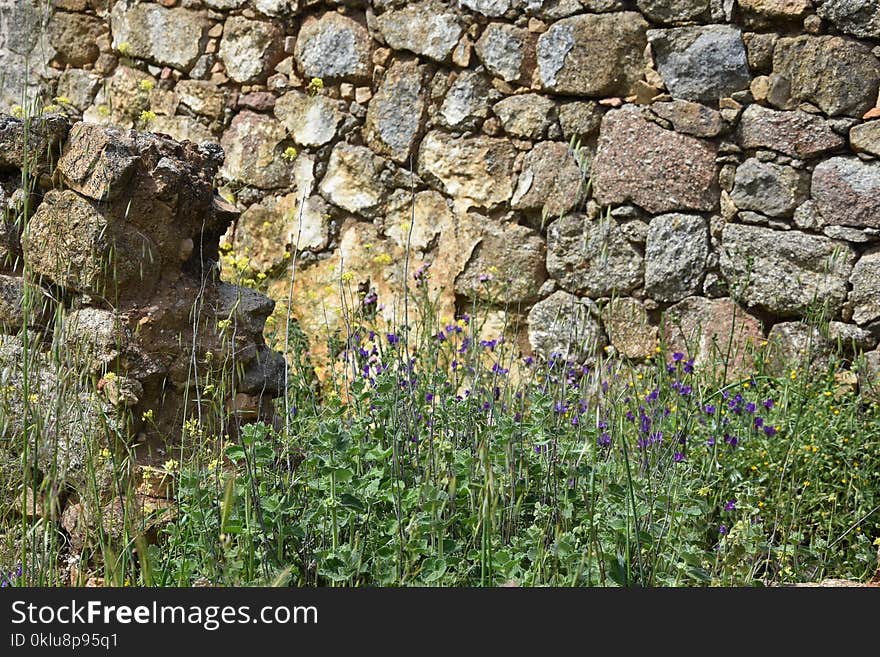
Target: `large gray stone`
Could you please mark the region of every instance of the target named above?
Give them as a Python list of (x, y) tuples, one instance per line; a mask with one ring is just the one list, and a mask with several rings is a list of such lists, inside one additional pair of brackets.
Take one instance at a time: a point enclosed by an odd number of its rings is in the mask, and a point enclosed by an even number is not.
[(482, 120), (489, 116), (489, 103), (497, 94), (491, 86), (490, 81), (482, 74), (472, 71), (463, 71), (457, 77), (447, 92), (442, 103), (437, 117), (446, 127), (461, 129), (475, 129)]
[(490, 17), (498, 17), (504, 15), (512, 5), (511, 0), (461, 0), (460, 5), (483, 15)]
[(737, 167), (734, 186), (731, 197), (738, 209), (755, 211), (773, 217), (792, 217), (795, 209), (809, 197), (810, 189), (810, 172), (769, 162), (763, 162), (755, 158), (749, 158)]
[(781, 232), (762, 227), (730, 224), (724, 228), (722, 235), (721, 269), (731, 288), (739, 291), (739, 297), (747, 304), (783, 317), (803, 317), (811, 310), (825, 305), (832, 316), (839, 314), (847, 295), (847, 283), (855, 261), (855, 253), (847, 244), (822, 237), (809, 235), (795, 231)]
[(537, 49), (538, 77), (543, 88), (557, 93), (599, 97), (615, 95), (630, 95), (644, 72), (644, 51), (647, 44), (646, 33), (648, 24), (636, 11), (604, 14), (575, 16), (555, 22), (538, 40)]
[(389, 47), (395, 50), (407, 50), (440, 62), (447, 61), (463, 32), (459, 17), (447, 4), (432, 0), (422, 2), (408, 3), (403, 8), (388, 10), (377, 17), (376, 21), (379, 31)]
[(535, 304), (528, 315), (528, 337), (530, 345), (535, 353), (548, 360), (553, 359), (577, 362), (583, 362), (594, 356), (605, 344), (605, 337), (597, 319), (598, 309), (592, 300), (580, 298), (563, 291), (557, 291), (545, 299)]
[(853, 150), (860, 152), (868, 153), (875, 156), (880, 156), (880, 121), (875, 120), (854, 126), (850, 129), (849, 136), (850, 144)]
[(561, 217), (547, 228), (547, 272), (564, 290), (596, 298), (629, 292), (643, 284), (644, 261), (642, 255), (627, 239), (614, 220), (609, 217), (592, 220), (581, 214), (572, 214)]
[(396, 61), (386, 73), (378, 92), (370, 102), (363, 131), (365, 141), (374, 151), (399, 163), (406, 163), (410, 156), (417, 137), (424, 122), (426, 106), (426, 95), (423, 83), (426, 72), (415, 59), (411, 61)]
[(539, 210), (549, 218), (557, 217), (570, 211), (581, 199), (586, 182), (586, 172), (582, 172), (571, 150), (565, 142), (538, 142), (526, 156), (511, 202), (512, 208), (520, 210)]
[(235, 116), (220, 142), (226, 155), (221, 173), (229, 178), (257, 188), (266, 189), (286, 187), (291, 183), (291, 166), (283, 157), (285, 149), (284, 144), (288, 137), (285, 127), (279, 122), (269, 117), (249, 111), (243, 111)]
[(710, 15), (711, 0), (637, 0), (638, 7), (649, 20), (659, 23), (667, 24), (691, 21), (698, 21), (706, 18)]
[(547, 130), (556, 120), (556, 105), (552, 100), (537, 94), (519, 94), (505, 98), (493, 106), (493, 111), (500, 121), (505, 132), (514, 137), (533, 140), (538, 140), (545, 134)]
[(345, 118), (345, 104), (323, 95), (310, 95), (297, 91), (291, 91), (278, 98), (274, 108), (275, 115), (287, 129), (292, 137), (298, 144), (311, 147), (324, 145), (335, 139), (338, 131)]
[(880, 84), (880, 64), (867, 44), (844, 37), (803, 35), (798, 37), (779, 39), (774, 50), (773, 72), (788, 81), (790, 97), (795, 101), (806, 101), (814, 104), (827, 114), (860, 117), (876, 103)]
[(372, 152), (369, 148), (340, 143), (333, 148), (326, 173), (319, 186), (321, 194), (330, 202), (350, 212), (364, 214), (373, 212), (383, 200), (385, 191), (379, 177), (384, 165), (383, 160)]
[(861, 257), (853, 269), (850, 279), (852, 290), (850, 299), (853, 305), (853, 320), (858, 324), (863, 325), (880, 319), (880, 250), (874, 249)]
[(746, 52), (740, 29), (731, 26), (712, 25), (696, 27), (687, 27), (648, 31), (648, 36), (658, 70), (671, 94), (675, 97), (694, 101), (715, 102), (734, 93), (748, 88), (751, 79), (747, 62)]
[(324, 80), (332, 80), (341, 79), (356, 82), (366, 82), (370, 80), (372, 67), (371, 60), (372, 41), (366, 28), (350, 18), (334, 12), (328, 12), (319, 18), (309, 17), (303, 22), (295, 45), (294, 56), (303, 74), (308, 78), (320, 78)]
[(817, 9), (819, 16), (829, 21), (842, 32), (861, 38), (880, 38), (880, 0), (824, 0)]
[(818, 116), (801, 111), (778, 111), (755, 104), (750, 104), (742, 114), (738, 128), (738, 141), (741, 146), (748, 149), (771, 149), (792, 157), (803, 159), (813, 158), (841, 148), (845, 145), (844, 139), (831, 128), (827, 121)]
[(116, 2), (111, 13), (111, 25), (114, 47), (119, 49), (122, 44), (127, 44), (125, 50), (135, 57), (145, 59), (157, 64), (170, 66), (183, 71), (188, 71), (200, 55), (206, 39), (207, 21), (203, 14), (183, 8), (166, 8), (158, 4)]
[(182, 80), (175, 86), (174, 91), (182, 104), (197, 114), (217, 120), (223, 116), (225, 105), (225, 91), (212, 82), (197, 80)]
[(648, 296), (662, 302), (675, 302), (700, 291), (706, 267), (706, 260), (709, 253), (709, 234), (708, 223), (702, 216), (674, 213), (654, 217), (650, 223), (646, 241), (645, 256), (645, 291)]
[(594, 197), (603, 205), (616, 205), (633, 202), (652, 214), (682, 210), (712, 211), (718, 205), (717, 167), (715, 162), (717, 147), (712, 143), (663, 129), (655, 123), (644, 119), (637, 108), (627, 107), (608, 112), (603, 119), (596, 156), (593, 161), (591, 171)]
[(527, 227), (510, 223), (499, 226), (488, 222), (484, 228), (480, 240), (463, 270), (455, 279), (455, 292), (467, 298), (495, 304), (527, 304), (537, 300), (540, 289), (547, 277), (545, 266), (546, 248), (544, 241), (539, 234)]
[(447, 194), (452, 197), (460, 213), (472, 207), (488, 209), (509, 201), (513, 193), (516, 178), (513, 167), (517, 152), (508, 140), (483, 137), (454, 137), (438, 131), (431, 131), (423, 138), (419, 152), (418, 171), (423, 178), (434, 181)]
[(530, 71), (526, 69), (525, 64), (530, 63), (534, 68), (534, 48), (533, 37), (526, 29), (502, 23), (491, 23), (485, 29), (475, 45), (476, 54), (488, 71), (508, 82), (520, 80), (527, 80), (530, 75)]
[(55, 74), (49, 63), (57, 53), (45, 37), (48, 31), (48, 25), (53, 13), (53, 7), (43, 0), (15, 0), (3, 3), (0, 18), (0, 68), (3, 72), (0, 76), (0, 111), (9, 111), (24, 100), (31, 103), (39, 95), (48, 93), (44, 83)]
[(880, 162), (866, 162), (853, 157), (836, 157), (824, 161), (817, 165), (813, 172), (811, 193), (818, 209), (827, 224), (859, 227), (880, 228)]
[(283, 56), (282, 32), (275, 24), (265, 21), (248, 20), (239, 16), (232, 16), (226, 20), (222, 39), (220, 43), (219, 54), (224, 64), (227, 75), (236, 82), (245, 83), (265, 80), (272, 68)]

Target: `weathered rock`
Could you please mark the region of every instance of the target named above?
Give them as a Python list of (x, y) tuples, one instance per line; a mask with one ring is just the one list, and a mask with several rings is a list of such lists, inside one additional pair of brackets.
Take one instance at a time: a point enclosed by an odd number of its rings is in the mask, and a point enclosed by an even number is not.
[(866, 44), (840, 36), (813, 36), (806, 35), (792, 38), (781, 38), (774, 49), (773, 72), (789, 82), (791, 98), (796, 101), (806, 101), (814, 104), (827, 114), (860, 117), (875, 104), (880, 84), (880, 63)]
[(406, 249), (408, 243), (411, 249), (424, 252), (434, 245), (443, 227), (453, 223), (452, 211), (444, 197), (436, 191), (430, 190), (418, 192), (413, 196), (409, 190), (396, 190), (390, 197), (384, 214), (383, 233), (397, 244), (399, 248)]
[(213, 309), (214, 314), (220, 318), (229, 319), (237, 330), (249, 335), (256, 336), (261, 334), (266, 320), (272, 312), (275, 306), (275, 302), (266, 296), (254, 290), (222, 282), (217, 287), (216, 304)]
[(586, 182), (586, 172), (582, 172), (573, 154), (566, 143), (558, 142), (538, 142), (526, 156), (511, 202), (511, 207), (520, 210), (539, 210), (548, 217), (559, 217), (574, 208), (581, 199)]
[(687, 27), (647, 31), (658, 70), (671, 94), (675, 97), (695, 101), (715, 102), (734, 93), (748, 88), (751, 79), (748, 67), (745, 48), (740, 30), (732, 26), (712, 25), (711, 26)]
[(774, 217), (792, 217), (795, 209), (809, 197), (810, 185), (810, 173), (770, 162), (762, 162), (755, 158), (750, 158), (737, 167), (734, 187), (730, 197), (740, 210), (750, 210)]
[(803, 322), (780, 322), (773, 326), (768, 334), (765, 362), (769, 373), (782, 376), (802, 367), (813, 371), (826, 368), (831, 350), (831, 345), (818, 328)]
[(595, 298), (629, 292), (641, 285), (643, 280), (644, 264), (642, 256), (636, 248), (631, 245), (613, 219), (607, 217), (591, 221), (583, 215), (574, 214), (561, 217), (547, 228), (547, 272), (563, 289), (576, 294), (583, 294)]
[(94, 41), (108, 29), (102, 20), (88, 15), (64, 12), (55, 12), (49, 22), (48, 31), (49, 44), (58, 52), (57, 57), (59, 61), (72, 67), (78, 67), (94, 63), (99, 55), (99, 50)]
[(69, 124), (62, 115), (47, 115), (30, 120), (27, 132), (23, 120), (0, 113), (0, 171), (13, 171), (17, 173), (26, 166), (32, 173), (47, 172), (50, 161), (58, 156), (69, 129)]
[(461, 5), (483, 15), (491, 17), (498, 17), (503, 15), (511, 7), (511, 0), (461, 0)]
[(514, 304), (528, 304), (538, 299), (538, 293), (547, 276), (545, 267), (546, 247), (539, 234), (524, 226), (509, 223), (499, 226), (490, 223), (485, 226), (481, 240), (474, 250), (467, 264), (455, 281), (455, 291), (466, 298), (503, 305)]
[(137, 162), (137, 155), (125, 141), (121, 131), (111, 128), (105, 129), (81, 123), (74, 126), (70, 136), (70, 143), (58, 163), (58, 170), (63, 180), (68, 187), (96, 201), (110, 200), (121, 194), (126, 189), (134, 174)]
[[(33, 310), (28, 311), (25, 305), (26, 285), (24, 279), (20, 277), (0, 274), (0, 334), (16, 334), (22, 329), (27, 311), (29, 324), (34, 324)], [(38, 291), (31, 289), (30, 301), (34, 303), (33, 307), (37, 307), (36, 302), (40, 301)]]
[(384, 165), (383, 160), (366, 147), (354, 146), (339, 142), (334, 148), (331, 154), (326, 173), (320, 184), (320, 192), (330, 202), (350, 212), (359, 213), (372, 213), (384, 198), (384, 189), (380, 179), (380, 174)]
[(528, 338), (533, 351), (545, 359), (558, 359), (576, 362), (586, 361), (596, 354), (605, 344), (605, 338), (600, 325), (596, 318), (598, 310), (594, 302), (588, 299), (580, 298), (563, 291), (557, 291), (545, 299), (535, 304), (528, 315)]
[(811, 192), (817, 208), (827, 224), (863, 227), (880, 228), (880, 162), (864, 162), (854, 157), (834, 157), (818, 164), (813, 172)]
[(219, 49), (219, 55), (224, 64), (226, 73), (232, 80), (242, 83), (255, 82), (265, 80), (272, 68), (283, 57), (282, 33), (278, 26), (270, 22), (249, 20), (239, 16), (232, 16), (225, 21), (223, 35)]
[(370, 102), (363, 131), (365, 141), (372, 150), (399, 163), (407, 162), (424, 121), (426, 106), (426, 95), (424, 86), (425, 70), (416, 60), (408, 61), (397, 60), (388, 70), (378, 91)]
[(511, 136), (525, 139), (538, 140), (545, 134), (547, 129), (555, 122), (556, 116), (555, 105), (552, 100), (537, 94), (519, 94), (506, 98), (493, 106), (493, 111), (500, 121), (505, 132)]
[(475, 129), (481, 120), (485, 119), (489, 114), (489, 102), (494, 96), (489, 80), (482, 74), (472, 71), (462, 71), (454, 81), (445, 96), (439, 112), (438, 118), (448, 127), (462, 129)]
[(717, 169), (715, 161), (717, 147), (711, 143), (669, 131), (643, 118), (637, 109), (629, 107), (608, 112), (603, 119), (597, 151), (591, 169), (594, 197), (602, 205), (616, 205), (632, 201), (652, 214), (681, 210), (713, 211), (718, 203)]
[(212, 82), (197, 80), (182, 80), (173, 88), (181, 103), (197, 114), (214, 119), (220, 119), (223, 115), (225, 104), (225, 92)]
[(856, 354), (874, 349), (880, 340), (880, 336), (875, 335), (871, 330), (851, 324), (831, 320), (828, 324), (828, 333), (827, 337), (830, 343), (839, 351), (846, 354)]
[(651, 103), (650, 109), (657, 116), (670, 122), (676, 132), (706, 138), (718, 137), (723, 127), (723, 122), (720, 113), (702, 104), (681, 100), (673, 100), (666, 102)]
[(799, 110), (793, 111), (778, 111), (753, 104), (748, 106), (742, 114), (738, 128), (738, 143), (745, 149), (771, 149), (792, 157), (806, 159), (823, 155), (841, 148), (845, 143), (842, 137), (834, 131), (828, 123), (820, 117)]
[(226, 155), (221, 173), (228, 178), (262, 189), (282, 188), (290, 184), (291, 168), (283, 156), (287, 136), (284, 126), (279, 122), (269, 117), (248, 111), (243, 111), (236, 115), (222, 138), (221, 143)]
[(407, 3), (405, 7), (384, 12), (376, 20), (379, 31), (389, 47), (395, 50), (406, 50), (429, 58), (439, 62), (444, 62), (449, 58), (463, 32), (458, 16), (447, 5), (431, 0), (421, 2)]
[(418, 165), (419, 175), (426, 179), (435, 181), (452, 198), (461, 215), (471, 206), (488, 209), (508, 201), (513, 194), (515, 179), (513, 168), (516, 152), (513, 146), (506, 140), (482, 137), (458, 138), (434, 130), (425, 136), (420, 147)]
[(85, 110), (92, 102), (101, 83), (101, 78), (91, 72), (80, 69), (68, 69), (59, 77), (57, 89), (57, 97), (65, 99), (69, 105), (80, 111)]
[(853, 321), (861, 325), (880, 319), (880, 250), (874, 249), (861, 257), (854, 267), (849, 280), (852, 286), (852, 291), (850, 297), (853, 307)]
[(794, 231), (781, 232), (762, 227), (730, 224), (722, 232), (721, 267), (724, 276), (746, 304), (757, 307), (782, 317), (805, 316), (813, 307), (825, 305), (833, 317), (839, 313), (847, 296), (847, 283), (855, 261), (855, 254), (850, 247), (843, 243)]
[(128, 66), (119, 65), (109, 78), (104, 80), (95, 98), (96, 107), (87, 108), (83, 114), (84, 120), (91, 123), (102, 123), (124, 128), (130, 128), (142, 122), (141, 116), (147, 111), (151, 111), (151, 93), (145, 88), (155, 88), (157, 80), (147, 73)]
[(183, 141), (188, 140), (198, 144), (206, 142), (218, 142), (218, 140), (207, 126), (194, 117), (186, 116), (158, 116), (148, 124), (148, 129), (152, 132), (164, 134), (177, 141)]
[(274, 109), (275, 115), (289, 132), (294, 141), (303, 146), (321, 146), (334, 140), (345, 118), (344, 104), (323, 95), (309, 95), (295, 90), (285, 94), (277, 99)]
[(488, 71), (507, 82), (529, 79), (535, 64), (534, 44), (533, 37), (526, 29), (500, 23), (490, 23), (483, 32), (480, 38), (475, 45), (477, 55)]
[(559, 121), (565, 138), (570, 139), (574, 136), (584, 138), (598, 132), (604, 112), (604, 108), (594, 101), (573, 101), (575, 102), (564, 103), (558, 106)]
[(275, 17), (280, 16), (284, 16), (288, 14), (295, 14), (299, 9), (299, 0), (254, 0), (254, 6), (256, 10), (265, 15)]
[(654, 217), (650, 223), (646, 241), (645, 258), (645, 291), (648, 296), (660, 302), (675, 302), (697, 293), (701, 288), (709, 252), (709, 237), (708, 222), (701, 216), (674, 213)]
[(577, 16), (557, 21), (538, 39), (537, 50), (538, 78), (543, 88), (556, 93), (591, 96), (630, 95), (642, 76), (644, 67), (643, 54), (647, 42), (646, 38), (647, 24), (640, 14), (632, 11), (606, 14)]
[(868, 153), (875, 156), (880, 156), (880, 121), (874, 120), (858, 125), (852, 127), (849, 133), (850, 144), (853, 150)]
[(829, 21), (842, 32), (861, 38), (880, 38), (880, 0), (824, 0), (817, 9), (818, 15), (824, 19)]
[(680, 352), (695, 360), (695, 366), (706, 371), (714, 371), (720, 374), (728, 381), (754, 374), (753, 364), (758, 347), (763, 340), (760, 321), (751, 315), (729, 298), (710, 299), (695, 296), (689, 297), (670, 307), (664, 314), (662, 327), (665, 343), (669, 352)]
[(602, 309), (601, 319), (610, 343), (617, 351), (621, 355), (628, 358), (637, 359), (648, 358), (654, 354), (654, 349), (658, 342), (657, 327), (650, 325), (645, 307), (637, 300), (627, 297), (612, 298)]
[(811, 0), (737, 0), (740, 9), (750, 15), (772, 19), (802, 19), (812, 8)]
[(859, 367), (858, 377), (859, 383), (859, 391), (865, 398), (876, 402), (880, 402), (880, 349), (877, 349), (864, 355)]
[(372, 41), (366, 28), (350, 18), (334, 12), (328, 12), (319, 19), (310, 17), (305, 20), (299, 32), (294, 51), (294, 55), (301, 71), (308, 78), (319, 78), (323, 80), (343, 79), (353, 82), (365, 82), (370, 79), (372, 67), (371, 60)]
[(752, 74), (766, 74), (770, 73), (772, 66), (773, 52), (775, 44), (779, 37), (774, 33), (745, 32), (743, 35), (743, 40), (747, 50), (747, 54), (748, 64)]
[(0, 69), (3, 73), (0, 77), (0, 110), (7, 111), (25, 99), (30, 103), (45, 93), (44, 81), (55, 73), (49, 62), (57, 53), (45, 37), (53, 12), (40, 0), (18, 0), (13, 2), (5, 2), (0, 13), (0, 32), (4, 37), (0, 46)]
[(125, 2), (116, 2), (111, 13), (111, 26), (113, 37), (113, 45), (117, 50), (121, 48), (135, 57), (147, 60), (159, 65), (165, 65), (184, 71), (189, 70), (200, 55), (206, 39), (207, 22), (204, 16), (198, 12), (180, 8), (169, 9), (153, 3), (129, 4)]
[(665, 24), (699, 20), (710, 17), (711, 0), (637, 0), (638, 7), (649, 20)]

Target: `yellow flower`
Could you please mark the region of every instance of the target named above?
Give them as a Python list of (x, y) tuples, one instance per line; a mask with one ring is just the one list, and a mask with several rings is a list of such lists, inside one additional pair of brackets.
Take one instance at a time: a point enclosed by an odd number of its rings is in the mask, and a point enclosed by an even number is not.
[(109, 458), (111, 454), (109, 450), (106, 447), (102, 449), (100, 454), (102, 458), (107, 459)]
[(315, 95), (319, 92), (324, 88), (324, 83), (322, 79), (318, 77), (312, 77), (307, 86), (307, 92), (311, 95)]
[(349, 282), (353, 280), (354, 276), (353, 272), (348, 271), (342, 274), (341, 278), (343, 282)]
[(225, 319), (217, 322), (217, 326), (221, 331), (227, 329), (231, 324), (231, 320), (229, 319)]
[(24, 108), (20, 105), (14, 105), (11, 109), (11, 114), (16, 118), (22, 118), (24, 115)]
[(124, 41), (119, 43), (117, 47), (118, 52), (123, 55), (127, 55), (131, 54), (131, 45), (128, 41)]
[(146, 422), (147, 421), (152, 421), (154, 417), (154, 413), (153, 409), (149, 409), (142, 414), (142, 420)]
[(152, 80), (148, 79), (142, 79), (138, 85), (140, 90), (148, 92), (152, 90), (155, 86), (155, 84)]
[(156, 114), (151, 110), (145, 110), (141, 112), (139, 119), (143, 124), (147, 124), (156, 119)]
[(294, 147), (290, 146), (285, 149), (282, 155), (282, 158), (290, 162), (296, 159), (298, 152)]
[(176, 460), (172, 458), (166, 461), (163, 465), (164, 469), (168, 472), (172, 472), (176, 470), (179, 464)]
[(386, 253), (381, 254), (377, 255), (372, 259), (373, 263), (378, 265), (385, 266), (390, 265), (393, 261), (392, 257)]
[(108, 106), (104, 104), (102, 104), (97, 106), (97, 111), (100, 116), (105, 117), (109, 116), (110, 114), (110, 110)]

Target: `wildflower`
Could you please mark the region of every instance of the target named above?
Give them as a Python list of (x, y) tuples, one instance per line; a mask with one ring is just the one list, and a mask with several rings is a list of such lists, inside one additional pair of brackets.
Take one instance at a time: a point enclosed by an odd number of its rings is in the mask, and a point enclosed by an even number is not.
[(342, 273), (341, 280), (344, 282), (349, 282), (353, 280), (354, 276), (353, 272), (349, 272)]
[(675, 463), (681, 462), (683, 461), (685, 457), (683, 453), (681, 452), (676, 451), (673, 455), (673, 459)]
[(321, 91), (324, 87), (324, 83), (322, 79), (318, 77), (312, 77), (307, 86), (307, 92), (311, 95), (315, 95)]
[(731, 500), (727, 501), (724, 507), (724, 510), (728, 512), (733, 511), (736, 509), (736, 498), (732, 498)]
[(298, 155), (297, 149), (292, 146), (288, 146), (282, 154), (282, 158), (290, 162), (294, 161)]
[(384, 266), (390, 265), (393, 261), (392, 257), (388, 253), (383, 253), (377, 255), (373, 257), (372, 262), (377, 265)]
[(530, 366), (534, 363), (534, 359), (532, 356), (528, 356), (524, 358), (524, 363), (526, 366)]
[(612, 440), (610, 435), (608, 432), (604, 432), (599, 435), (597, 441), (598, 445), (603, 447), (607, 447), (611, 445)]
[(141, 91), (149, 92), (155, 87), (155, 83), (150, 79), (144, 79), (140, 81), (138, 86)]
[(387, 332), (386, 337), (390, 345), (396, 345), (399, 343), (400, 339), (398, 335), (394, 333), (388, 333)]
[(694, 359), (690, 359), (684, 363), (683, 369), (685, 373), (690, 374), (693, 372), (694, 368)]
[(767, 398), (769, 399), (764, 400), (763, 405), (766, 409), (771, 410), (774, 406), (774, 400), (771, 398)]
[(425, 394), (425, 401), (429, 403), (433, 401), (434, 397), (433, 393), (429, 392)]
[(153, 409), (148, 409), (147, 411), (143, 412), (142, 416), (142, 420), (145, 422), (152, 421), (154, 417), (154, 413)]
[(763, 427), (764, 434), (765, 433), (768, 437), (772, 437), (776, 435), (778, 431), (777, 428), (771, 425), (767, 425)]
[(748, 402), (745, 406), (745, 410), (750, 414), (754, 413), (756, 409), (756, 405), (752, 402)]
[(157, 115), (151, 110), (145, 110), (141, 112), (139, 119), (141, 123), (145, 125), (155, 120)]
[(673, 355), (673, 361), (677, 363), (683, 360), (684, 358), (684, 354), (680, 352), (674, 352)]
[(760, 416), (755, 416), (754, 421), (754, 426), (757, 430), (758, 429), (762, 428), (764, 424), (764, 419)]
[(724, 535), (725, 535), (729, 532), (728, 531), (727, 527), (723, 524), (719, 526), (719, 534)]
[(54, 101), (60, 105), (67, 105), (71, 104), (71, 102), (69, 98), (65, 96), (61, 95), (54, 97)]
[(716, 412), (716, 407), (712, 405), (706, 404), (704, 407), (705, 414), (712, 415)]
[(117, 51), (124, 56), (127, 56), (131, 54), (131, 44), (127, 41), (122, 41), (117, 46)]

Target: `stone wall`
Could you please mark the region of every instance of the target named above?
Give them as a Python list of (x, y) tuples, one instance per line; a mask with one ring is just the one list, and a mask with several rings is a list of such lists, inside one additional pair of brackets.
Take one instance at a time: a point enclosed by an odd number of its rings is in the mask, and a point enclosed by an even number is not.
[[(793, 350), (812, 333), (801, 321), (819, 303), (834, 322), (824, 340), (842, 339), (862, 350), (875, 350), (880, 332), (880, 59), (880, 0), (158, 0), (56, 0), (46, 30), (49, 93), (62, 110), (93, 123), (143, 128), (196, 142), (218, 141), (227, 154), (216, 181), (242, 214), (225, 238), (233, 250), (226, 264), (286, 302), (291, 263), (297, 261), (293, 314), (313, 338), (338, 319), (340, 280), (359, 292), (359, 300), (399, 319), (404, 276), (430, 266), (429, 288), (449, 318), (479, 299), (524, 318), (523, 351), (567, 350), (580, 357), (605, 345), (635, 360), (652, 354), (658, 339), (705, 353), (713, 337), (735, 332), (737, 346), (776, 337)], [(558, 321), (560, 314), (578, 319), (590, 340), (573, 346)], [(702, 349), (689, 341), (699, 333)]]

